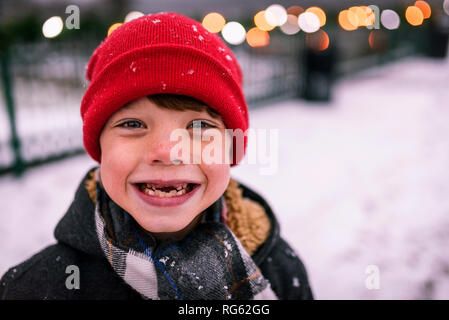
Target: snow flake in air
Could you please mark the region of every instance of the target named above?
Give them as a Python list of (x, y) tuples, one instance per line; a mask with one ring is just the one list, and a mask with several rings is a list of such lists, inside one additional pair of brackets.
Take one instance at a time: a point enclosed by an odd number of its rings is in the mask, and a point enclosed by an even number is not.
[(228, 61), (232, 61), (232, 59), (230, 55), (227, 55), (225, 56)]
[(198, 30), (196, 26), (194, 25), (192, 25), (192, 28), (194, 32), (198, 32)]
[(193, 71), (195, 70), (191, 69), (187, 71), (187, 74), (191, 75), (195, 72)]
[(300, 285), (299, 279), (296, 277), (295, 276), (292, 280), (293, 282), (293, 286), (295, 287), (299, 287)]
[(227, 241), (223, 241), (223, 245), (224, 244), (228, 251), (232, 251), (232, 247)]
[(296, 257), (296, 256), (295, 252), (288, 248), (285, 250), (285, 252), (286, 254), (291, 257)]
[(157, 19), (155, 19), (151, 21), (153, 22), (151, 23), (156, 24), (161, 22), (161, 20)]
[(167, 260), (170, 258), (166, 256), (164, 257), (159, 259), (159, 261), (165, 265), (167, 261)]
[(201, 42), (202, 41), (205, 39), (200, 35), (199, 34), (198, 38)]
[(218, 51), (221, 52), (225, 52), (226, 50), (224, 48), (220, 47), (218, 47)]
[(130, 68), (133, 72), (136, 72), (136, 64), (134, 60), (130, 65), (129, 69)]
[(166, 90), (167, 84), (163, 81), (161, 81), (161, 86), (162, 90)]

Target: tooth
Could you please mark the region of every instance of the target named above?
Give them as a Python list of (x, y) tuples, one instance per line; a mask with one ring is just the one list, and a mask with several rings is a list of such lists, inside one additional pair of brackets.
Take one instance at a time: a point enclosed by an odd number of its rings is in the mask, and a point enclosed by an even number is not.
[(184, 187), (182, 185), (178, 185), (180, 186), (176, 187), (176, 190), (180, 190)]
[(183, 187), (184, 190), (187, 186), (187, 183), (184, 183), (182, 187)]
[(186, 190), (185, 189), (181, 189), (181, 190), (177, 192), (177, 195), (182, 195), (186, 193)]
[(178, 193), (177, 192), (176, 190), (171, 190), (169, 194), (171, 195), (169, 196), (174, 196)]
[(155, 195), (155, 191), (151, 189), (147, 189), (147, 193), (150, 195)]
[(156, 190), (155, 192), (155, 196), (160, 197), (164, 197), (163, 193), (159, 190)]

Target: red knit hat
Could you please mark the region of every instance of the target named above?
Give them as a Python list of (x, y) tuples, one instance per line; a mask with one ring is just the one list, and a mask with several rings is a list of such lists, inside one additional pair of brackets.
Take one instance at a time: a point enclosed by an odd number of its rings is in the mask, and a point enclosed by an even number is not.
[[(249, 123), (247, 106), (242, 89), (242, 72), (233, 53), (216, 34), (210, 33), (197, 21), (173, 12), (163, 12), (155, 14), (147, 15), (123, 24), (101, 43), (93, 53), (88, 64), (86, 76), (90, 83), (81, 103), (81, 115), (83, 122), (83, 138), (85, 149), (94, 160), (101, 162), (99, 137), (104, 125), (112, 114), (127, 103), (144, 96), (155, 94), (176, 94), (189, 96), (198, 99), (219, 113), (228, 129), (241, 129), (244, 133), (248, 128)], [(243, 157), (248, 142), (245, 135), (243, 151), (237, 160), (236, 146), (234, 142), (234, 160), (232, 165), (236, 165)]]

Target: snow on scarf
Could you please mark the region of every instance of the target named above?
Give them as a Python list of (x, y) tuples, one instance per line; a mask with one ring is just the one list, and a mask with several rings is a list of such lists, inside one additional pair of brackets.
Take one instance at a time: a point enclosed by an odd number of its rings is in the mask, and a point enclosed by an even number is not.
[[(218, 300), (241, 299), (245, 300), (256, 299), (277, 299), (267, 279), (263, 277), (259, 269), (233, 233), (222, 221), (222, 210), (224, 203), (223, 196), (202, 213), (202, 219), (192, 232), (181, 240), (167, 239), (158, 243), (151, 235), (141, 228), (129, 214), (110, 199), (101, 184), (97, 182), (96, 193), (95, 210), (96, 232), (104, 254), (115, 271), (125, 282), (137, 291), (146, 299), (203, 299)], [(98, 176), (99, 170), (96, 170), (96, 180), (99, 181)]]

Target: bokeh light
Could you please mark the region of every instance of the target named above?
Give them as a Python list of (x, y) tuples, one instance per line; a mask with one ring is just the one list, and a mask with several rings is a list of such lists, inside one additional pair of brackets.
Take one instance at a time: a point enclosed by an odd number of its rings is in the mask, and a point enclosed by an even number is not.
[(382, 51), (388, 48), (388, 35), (385, 31), (379, 30), (372, 30), (369, 35), (368, 40), (369, 45), (372, 50), (377, 51)]
[(142, 12), (138, 11), (130, 11), (126, 16), (124, 20), (125, 23), (141, 17), (145, 15)]
[(326, 23), (326, 15), (324, 11), (320, 8), (316, 6), (312, 6), (314, 7), (309, 7), (306, 11), (306, 12), (310, 12), (316, 15), (319, 19), (320, 23), (320, 27), (323, 27)]
[(257, 27), (262, 30), (266, 31), (270, 31), (274, 29), (276, 27), (274, 26), (269, 24), (266, 19), (265, 16), (265, 10), (261, 10), (263, 11), (259, 11), (254, 17), (254, 22), (256, 26)]
[(289, 15), (293, 15), (297, 17), (302, 13), (305, 11), (301, 6), (293, 5), (294, 6), (290, 6), (287, 10), (287, 14)]
[(53, 16), (45, 21), (43, 25), (42, 30), (43, 35), (47, 38), (53, 38), (57, 36), (62, 32), (63, 28), (63, 22), (61, 17), (57, 16)]
[(283, 24), (280, 28), (282, 32), (288, 35), (292, 35), (298, 33), (300, 30), (300, 28), (298, 24), (298, 17), (294, 15), (288, 14), (287, 17), (287, 22)]
[(430, 18), (431, 14), (431, 8), (429, 4), (425, 1), (419, 0), (420, 1), (416, 1), (414, 5), (415, 6), (417, 7), (422, 11), (424, 19), (426, 19)]
[(306, 37), (306, 45), (310, 48), (316, 51), (322, 51), (326, 50), (329, 46), (330, 42), (328, 34), (323, 30), (319, 30), (319, 31), (312, 33), (307, 34)]
[(413, 26), (417, 26), (421, 25), (424, 19), (424, 16), (422, 12), (418, 7), (414, 6), (409, 6), (406, 10), (405, 16), (408, 23)]
[[(358, 29), (358, 19), (352, 11), (347, 10), (343, 10), (339, 13), (338, 18), (338, 22), (341, 27), (342, 28), (347, 31), (352, 31)], [(352, 21), (356, 21), (357, 23), (357, 24), (353, 24)]]
[(374, 10), (371, 8), (367, 6), (360, 6), (360, 7), (363, 11), (365, 14), (365, 25), (363, 26), (370, 26), (376, 23), (376, 16)]
[(256, 27), (254, 27), (249, 30), (246, 35), (246, 40), (248, 44), (252, 47), (262, 47), (268, 45), (270, 37), (269, 36), (268, 32), (260, 29)]
[(366, 26), (367, 26), (367, 21), (366, 23), (367, 17), (366, 13), (361, 7), (357, 6), (354, 6), (349, 8), (348, 18), (351, 24), (357, 27)]
[(112, 25), (111, 25), (108, 30), (107, 36), (110, 36), (111, 33), (115, 31), (118, 27), (119, 27), (124, 23), (116, 23)]
[(382, 11), (381, 16), (381, 22), (383, 26), (387, 29), (392, 30), (397, 29), (400, 25), (400, 17), (395, 11), (388, 9)]
[(287, 12), (285, 8), (281, 5), (277, 4), (273, 4), (268, 7), (265, 11), (265, 16), (266, 20), (270, 25), (275, 26), (280, 26), (284, 24), (287, 20)]
[(223, 28), (225, 26), (226, 22), (225, 18), (220, 14), (216, 12), (211, 12), (204, 17), (202, 21), (202, 25), (206, 28), (205, 29), (212, 33), (216, 33), (220, 32)]
[(443, 9), (448, 16), (449, 14), (449, 0), (444, 0), (443, 5)]
[(301, 14), (300, 14), (298, 18), (298, 24), (301, 29), (302, 30), (307, 33), (312, 33), (317, 31), (320, 27), (320, 21), (318, 17), (313, 13), (311, 12), (305, 12)]
[(244, 42), (246, 38), (246, 31), (244, 27), (239, 23), (235, 21), (231, 21), (226, 24), (223, 28), (221, 32), (222, 35), (225, 40), (226, 41), (230, 44), (236, 45), (240, 44)]

